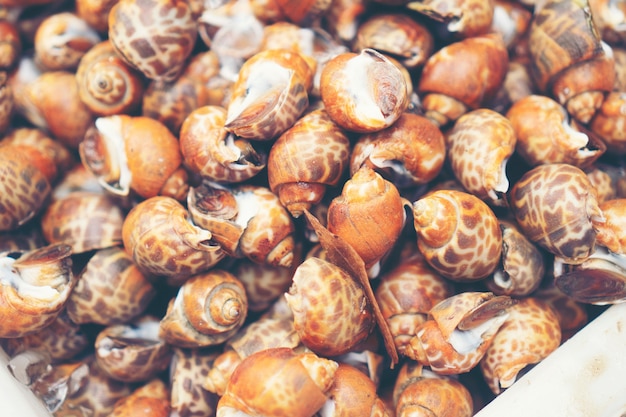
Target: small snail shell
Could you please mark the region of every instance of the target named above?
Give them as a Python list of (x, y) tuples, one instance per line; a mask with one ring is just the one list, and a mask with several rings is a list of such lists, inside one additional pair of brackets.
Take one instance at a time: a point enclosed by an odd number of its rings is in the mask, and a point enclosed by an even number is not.
[(218, 399), (217, 395), (202, 388), (202, 383), (218, 354), (214, 349), (184, 349), (175, 347), (170, 369), (169, 385), (171, 392), (171, 416), (214, 416)]
[(53, 201), (46, 209), (41, 219), (41, 228), (46, 241), (53, 243), (63, 242), (70, 245), (74, 254), (82, 253), (97, 249), (101, 249), (119, 245), (122, 241), (122, 226), (125, 219), (121, 209), (111, 198), (104, 194), (84, 191), (78, 191), (69, 194), (64, 198)]
[(223, 353), (217, 356), (203, 384), (203, 388), (220, 396), (224, 395), (226, 387), (232, 373), (241, 362), (245, 358), (256, 352), (270, 348), (283, 347), (301, 350), (302, 346), (298, 335), (294, 328), (294, 323), (291, 317), (278, 318), (262, 317), (257, 320), (243, 327), (232, 337), (226, 342)]
[(447, 278), (457, 281), (472, 281), (484, 278), (494, 271), (500, 260), (502, 248), (502, 236), (495, 213), (481, 200), (475, 196), (465, 192), (450, 190), (439, 190), (425, 196), (413, 203), (414, 225), (417, 235), (418, 248), (430, 266)]
[(553, 163), (566, 163), (581, 167), (589, 166), (602, 155), (604, 150), (596, 145), (597, 140), (583, 132), (581, 126), (576, 122), (570, 119), (565, 109), (553, 99), (542, 95), (530, 95), (514, 103), (506, 114), (512, 125), (517, 137), (516, 152), (531, 166)]
[(544, 276), (545, 270), (543, 253), (531, 242), (530, 242), (513, 221), (499, 220), (502, 233), (503, 248), (502, 253), (502, 262), (487, 280), (486, 285), (488, 289), (498, 295), (523, 296), (529, 295), (539, 287)]
[(526, 172), (513, 187), (509, 195), (510, 206), (519, 226), (527, 238), (555, 255), (565, 258), (569, 262), (580, 262), (590, 255), (594, 248), (597, 233), (591, 220), (602, 221), (603, 215), (598, 205), (592, 185), (582, 170), (569, 164), (547, 164), (538, 166)]
[(361, 285), (345, 271), (328, 261), (312, 257), (299, 264), (293, 277), (293, 283), (285, 297), (294, 315), (294, 325), (303, 344), (316, 353), (326, 356), (336, 356), (350, 351), (354, 346), (368, 337), (375, 324), (371, 305)]
[(498, 34), (488, 34), (468, 38), (445, 46), (433, 54), (425, 64), (419, 81), (417, 90), (422, 100), (422, 105), (425, 111), (425, 115), (440, 126), (444, 126), (449, 122), (455, 120), (468, 110), (476, 109), (491, 99), (501, 86), (506, 75), (508, 67), (508, 53), (502, 37)]
[(119, 57), (110, 41), (106, 40), (94, 45), (80, 60), (76, 73), (76, 77), (78, 85), (78, 91), (80, 98), (93, 114), (100, 116), (110, 116), (118, 114), (127, 114), (137, 109), (141, 102), (144, 89), (142, 76), (128, 65)]
[(76, 14), (68, 12), (61, 12), (46, 17), (37, 28), (34, 41), (34, 58), (37, 64), (49, 71), (64, 70), (73, 70), (78, 66), (79, 62), (86, 52), (100, 41), (98, 33)]
[(80, 157), (84, 165), (97, 176), (102, 186), (114, 195), (127, 196), (131, 190), (143, 198), (164, 195), (183, 201), (186, 196), (188, 188), (186, 171), (181, 167), (182, 157), (177, 139), (162, 123), (150, 118), (141, 116), (115, 115), (96, 119), (95, 125), (88, 130), (84, 139), (79, 146)]
[(138, 0), (121, 0), (112, 7), (109, 14), (109, 38), (122, 58), (132, 66), (144, 74), (147, 78), (167, 81), (171, 81), (178, 77), (186, 64), (186, 59), (191, 53), (195, 45), (197, 34), (197, 23), (187, 2), (179, 0), (160, 0), (148, 3)]
[(129, 382), (147, 381), (166, 369), (170, 363), (172, 355), (171, 347), (163, 340), (159, 338), (159, 319), (152, 316), (142, 316), (142, 317), (126, 324), (117, 324), (106, 327), (99, 332), (94, 343), (96, 361), (102, 370), (111, 377), (120, 381)]
[(0, 194), (0, 231), (8, 231), (16, 229), (28, 221), (43, 208), (51, 191), (50, 183), (48, 179), (21, 150), (19, 146), (4, 145), (0, 147)]
[(353, 49), (359, 51), (366, 48), (370, 48), (382, 53), (396, 57), (405, 68), (412, 69), (423, 65), (433, 52), (434, 48), (434, 40), (433, 36), (426, 27), (408, 15), (400, 13), (381, 13), (372, 16), (359, 25)]
[(462, 38), (469, 38), (481, 35), (490, 31), (494, 15), (494, 2), (490, 2), (471, 0), (428, 0), (426, 1), (409, 1), (407, 5), (408, 8), (423, 14), (436, 21), (446, 23), (445, 27), (448, 32)]
[(61, 312), (65, 305), (76, 282), (75, 278), (71, 270), (71, 246), (64, 244), (53, 244), (32, 251), (0, 254), (0, 314), (4, 319), (0, 325), (0, 337), (5, 338), (21, 337), (39, 330), (51, 324)]
[(141, 273), (128, 254), (121, 248), (116, 246), (97, 251), (89, 260), (78, 278), (78, 282), (74, 289), (66, 306), (67, 312), (72, 321), (79, 324), (88, 323), (95, 323), (103, 325), (110, 325), (128, 322), (143, 313), (156, 295), (156, 290), (146, 276)]
[[(244, 359), (231, 376), (225, 393), (218, 402), (216, 417), (232, 416), (240, 413), (253, 416), (270, 415), (280, 415), (298, 417), (312, 417), (324, 404), (333, 381), (338, 364), (331, 360), (319, 357), (312, 353), (296, 353), (288, 348), (272, 348), (255, 353)], [(266, 384), (259, 384), (258, 380), (265, 380)]]
[(243, 285), (229, 272), (217, 269), (193, 276), (182, 285), (174, 299), (170, 301), (166, 314), (161, 321), (159, 335), (170, 344), (181, 347), (200, 347), (216, 345), (222, 343), (234, 335), (243, 324), (247, 315), (247, 299)]
[(4, 72), (0, 72), (0, 135), (3, 135), (8, 129), (11, 124), (11, 119), (13, 115), (14, 103), (13, 90), (8, 83), (7, 74)]
[(453, 289), (451, 284), (437, 273), (417, 254), (407, 258), (397, 266), (379, 278), (379, 284), (375, 290), (375, 297), (394, 337), (394, 342), (399, 353), (403, 355), (410, 340), (414, 335), (417, 327), (426, 321), (429, 312), (434, 305), (453, 295)]
[(250, 185), (245, 185), (229, 189), (218, 185), (205, 182), (199, 186), (191, 188), (188, 197), (188, 209), (195, 224), (212, 232), (213, 238), (227, 254), (236, 257), (246, 257), (258, 263), (265, 263), (276, 266), (291, 267), (294, 256), (294, 238), (295, 226), (292, 218), (276, 196), (268, 188)]
[(391, 250), (398, 239), (405, 223), (406, 215), (403, 201), (396, 187), (373, 170), (367, 167), (361, 167), (343, 186), (342, 194), (331, 201), (328, 210), (328, 230), (332, 233), (336, 234), (353, 247), (357, 254), (363, 259), (366, 268), (371, 276), (376, 276), (379, 270), (380, 262)]
[(127, 397), (116, 403), (113, 412), (108, 416), (113, 417), (134, 417), (148, 414), (152, 417), (168, 417), (170, 414), (170, 395), (169, 390), (163, 381), (155, 378), (136, 389)]
[(401, 369), (395, 384), (394, 393), (395, 416), (400, 417), (405, 417), (425, 415), (436, 417), (471, 417), (474, 412), (474, 404), (469, 390), (460, 382), (455, 379), (438, 375), (432, 372), (422, 371), (419, 365), (419, 375), (411, 375), (405, 378), (403, 374), (407, 373), (416, 374), (414, 370), (406, 371), (416, 366), (411, 363), (406, 363)]
[(203, 106), (194, 110), (185, 118), (180, 131), (180, 147), (186, 166), (202, 177), (214, 181), (231, 183), (244, 181), (253, 177), (265, 167), (267, 158), (266, 154), (256, 151), (248, 141), (228, 132), (225, 128), (227, 111), (219, 106)]
[(294, 124), (302, 114), (309, 104), (308, 93), (312, 87), (313, 71), (307, 62), (300, 54), (286, 50), (265, 50), (256, 54), (246, 61), (241, 68), (236, 82), (233, 86), (231, 100), (227, 110), (226, 129), (242, 137), (259, 140), (267, 140), (274, 139)]
[(427, 183), (434, 179), (442, 169), (446, 154), (444, 136), (438, 127), (425, 117), (405, 112), (393, 125), (381, 131), (362, 135), (354, 145), (350, 159), (350, 171), (352, 175), (362, 166), (366, 165), (375, 170), (399, 188), (409, 187)]
[(433, 307), (430, 312), (431, 318), (418, 327), (406, 350), (406, 355), (411, 358), (426, 366), (430, 366), (433, 371), (442, 375), (456, 374), (468, 372), (476, 366), (484, 355), (501, 326), (508, 316), (507, 310), (514, 302), (507, 296), (495, 296), (491, 293), (471, 292), (464, 292), (445, 299)]
[(125, 249), (142, 272), (150, 274), (165, 276), (174, 282), (183, 281), (192, 275), (206, 271), (222, 259), (225, 255), (221, 248), (212, 239), (212, 234), (208, 231), (194, 225), (191, 221), (188, 211), (177, 201), (169, 197), (152, 197), (141, 202), (130, 211), (124, 220), (122, 228), (122, 236)]
[(33, 350), (44, 352), (49, 356), (52, 363), (56, 363), (69, 361), (78, 356), (90, 346), (92, 342), (88, 337), (85, 331), (77, 324), (71, 321), (67, 315), (61, 312), (52, 323), (35, 332), (16, 338), (7, 338), (0, 340), (0, 345), (10, 357), (14, 357), (20, 353)]
[(626, 104), (626, 93), (615, 91), (608, 94), (590, 123), (590, 129), (595, 133), (599, 135), (606, 146), (608, 152), (620, 155), (626, 155), (626, 136), (624, 132), (626, 128), (626, 115), (624, 111)]
[(376, 386), (369, 377), (360, 370), (353, 366), (346, 364), (340, 363), (335, 373), (333, 383), (328, 393), (328, 399), (318, 414), (324, 417), (361, 417), (365, 416), (378, 417), (389, 417), (392, 415), (383, 402), (378, 396)]
[(11, 70), (17, 63), (22, 51), (22, 42), (16, 25), (8, 20), (2, 20), (0, 23), (0, 71), (4, 71)]
[(308, 209), (321, 202), (326, 192), (327, 187), (337, 185), (345, 171), (348, 162), (350, 146), (349, 140), (341, 128), (332, 121), (325, 110), (319, 109), (302, 116), (294, 125), (280, 136), (270, 149), (268, 160), (268, 180), (270, 188), (294, 217), (299, 217), (304, 209)]
[(93, 28), (100, 33), (107, 33), (109, 25), (108, 18), (111, 8), (120, 0), (76, 0), (75, 5), (75, 12), (80, 18), (84, 20)]
[(605, 218), (605, 222), (594, 222), (597, 232), (596, 240), (597, 244), (605, 247), (611, 252), (622, 255), (626, 255), (626, 198), (616, 198), (600, 203), (599, 207)]
[(409, 101), (406, 81), (402, 73), (397, 67), (381, 54), (372, 49), (364, 49), (358, 54), (349, 52), (340, 54), (328, 61), (324, 66), (321, 73), (320, 88), (321, 98), (328, 113), (332, 120), (346, 130), (365, 133), (381, 130), (392, 125), (402, 114), (406, 110)]
[(498, 331), (480, 364), (480, 368), (487, 383), (495, 394), (499, 394), (502, 390), (511, 386), (515, 381), (519, 372), (530, 364), (538, 363), (559, 347), (561, 339), (561, 332), (557, 317), (548, 304), (536, 298), (529, 297), (522, 299), (508, 309), (508, 317)]
[(505, 205), (506, 201), (503, 197), (509, 189), (509, 183), (506, 173), (506, 165), (515, 150), (516, 142), (516, 134), (510, 121), (502, 115), (490, 109), (478, 109), (469, 112), (460, 117), (446, 136), (447, 148), (447, 156), (455, 176), (467, 191), (474, 195), (495, 205)]

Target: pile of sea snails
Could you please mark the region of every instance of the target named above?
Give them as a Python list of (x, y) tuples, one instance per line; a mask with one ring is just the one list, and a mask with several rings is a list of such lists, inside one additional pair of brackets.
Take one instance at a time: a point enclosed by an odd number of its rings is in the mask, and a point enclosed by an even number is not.
[(28, 385), (55, 417), (153, 416), (190, 417), (472, 416), (611, 304), (626, 300), (626, 1), (597, 0), (187, 0), (0, 0), (0, 345), (11, 358), (10, 367), (18, 382)]

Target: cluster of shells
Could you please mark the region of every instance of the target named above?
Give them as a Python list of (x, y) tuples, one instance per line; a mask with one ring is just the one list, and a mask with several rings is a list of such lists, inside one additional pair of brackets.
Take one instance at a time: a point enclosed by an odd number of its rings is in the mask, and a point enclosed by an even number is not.
[(471, 416), (557, 348), (607, 305), (626, 300), (626, 2), (599, 0), (231, 0), (0, 0), (0, 346), (10, 355), (13, 374), (36, 393), (54, 416), (196, 416), (200, 417)]

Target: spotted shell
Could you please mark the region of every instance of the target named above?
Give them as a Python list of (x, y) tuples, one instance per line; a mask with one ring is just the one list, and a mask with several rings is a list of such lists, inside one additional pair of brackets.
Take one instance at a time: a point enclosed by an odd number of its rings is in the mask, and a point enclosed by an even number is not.
[(603, 215), (598, 205), (592, 185), (582, 170), (569, 164), (547, 164), (538, 166), (526, 172), (512, 188), (509, 197), (511, 209), (521, 229), (527, 238), (553, 254), (575, 263), (583, 260), (594, 250), (597, 233), (591, 221), (602, 221)]
[(168, 417), (170, 414), (170, 395), (169, 390), (162, 380), (155, 378), (136, 389), (127, 397), (116, 403), (110, 417), (133, 417), (149, 412), (150, 416), (155, 417)]
[(180, 136), (180, 148), (186, 165), (194, 172), (205, 178), (213, 181), (233, 183), (245, 181), (257, 175), (266, 165), (267, 155), (261, 151), (257, 151), (248, 140), (238, 137), (234, 134), (227, 131), (225, 127), (227, 112), (222, 106), (202, 106), (192, 111), (185, 119), (181, 127)]
[(197, 36), (197, 25), (190, 7), (186, 1), (174, 0), (157, 0), (148, 2), (136, 0), (121, 0), (111, 8), (109, 15), (109, 38), (122, 58), (133, 67), (137, 69), (150, 79), (157, 79), (165, 81), (172, 81), (181, 73), (188, 57), (194, 48)]
[(622, 198), (616, 198), (600, 203), (599, 207), (605, 218), (605, 222), (593, 222), (598, 231), (596, 239), (597, 243), (605, 247), (614, 253), (624, 255), (626, 254), (626, 199)]
[(215, 350), (174, 348), (174, 355), (171, 363), (170, 370), (169, 385), (171, 393), (171, 408), (173, 414), (183, 416), (188, 415), (211, 416), (215, 414), (218, 398), (215, 394), (203, 389), (201, 383), (206, 377), (213, 362), (218, 354)]
[(430, 266), (447, 278), (457, 281), (469, 281), (483, 279), (494, 271), (500, 260), (502, 249), (502, 237), (497, 218), (489, 206), (477, 197), (466, 192), (451, 190), (438, 190), (419, 199), (413, 203), (414, 225), (417, 235), (418, 248)]
[(511, 386), (515, 381), (519, 372), (529, 365), (538, 363), (559, 347), (561, 339), (561, 332), (558, 319), (550, 306), (538, 299), (531, 297), (526, 297), (508, 309), (508, 317), (498, 331), (480, 364), (480, 368), (487, 383), (495, 394), (499, 394), (502, 390)]
[(268, 160), (268, 180), (270, 188), (294, 217), (299, 217), (305, 209), (309, 209), (322, 201), (328, 187), (337, 185), (346, 168), (348, 161), (350, 144), (348, 138), (340, 127), (335, 124), (324, 109), (319, 109), (308, 113), (300, 118), (294, 125), (280, 136), (270, 149)]
[(626, 137), (623, 133), (626, 120), (623, 109), (626, 104), (626, 94), (618, 91), (615, 91), (608, 94), (593, 118), (590, 123), (590, 129), (599, 135), (606, 146), (608, 152), (622, 155), (626, 155)]
[(478, 109), (469, 112), (460, 117), (446, 136), (447, 156), (453, 172), (455, 176), (468, 192), (495, 205), (506, 205), (506, 201), (503, 197), (509, 189), (509, 183), (506, 172), (506, 165), (515, 150), (516, 142), (516, 135), (510, 120), (491, 109)]
[(174, 346), (193, 348), (218, 345), (234, 335), (243, 324), (247, 315), (247, 298), (244, 287), (233, 275), (226, 271), (218, 269), (213, 270), (193, 276), (181, 286), (175, 298), (170, 301), (167, 311), (160, 323), (159, 330), (159, 336)]

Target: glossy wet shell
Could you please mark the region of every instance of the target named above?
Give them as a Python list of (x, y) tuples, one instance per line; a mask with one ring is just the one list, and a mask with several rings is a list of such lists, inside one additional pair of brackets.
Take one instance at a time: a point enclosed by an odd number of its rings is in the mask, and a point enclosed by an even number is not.
[(554, 254), (578, 263), (588, 256), (594, 248), (597, 233), (592, 224), (592, 219), (602, 220), (602, 214), (598, 206), (593, 187), (584, 172), (574, 166), (566, 164), (550, 164), (539, 166), (526, 172), (511, 190), (509, 197), (511, 208), (520, 227), (527, 238)]
[(468, 417), (472, 416), (474, 410), (472, 396), (465, 386), (456, 380), (438, 377), (426, 377), (407, 386), (399, 396), (396, 404), (395, 411), (397, 417), (408, 417), (416, 415), (431, 415), (439, 417)]

